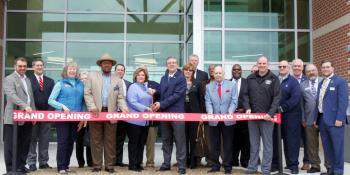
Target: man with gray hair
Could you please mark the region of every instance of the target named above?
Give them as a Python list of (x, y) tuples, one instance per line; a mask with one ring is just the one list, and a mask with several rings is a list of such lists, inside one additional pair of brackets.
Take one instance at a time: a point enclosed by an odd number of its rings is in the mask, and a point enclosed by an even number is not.
[(247, 169), (246, 174), (253, 174), (257, 173), (260, 145), (260, 140), (262, 137), (263, 145), (263, 158), (261, 164), (261, 168), (263, 175), (269, 175), (271, 166), (273, 150), (273, 138), (272, 140), (274, 124), (271, 121), (278, 109), (280, 100), (280, 83), (278, 77), (269, 70), (269, 62), (267, 56), (260, 56), (257, 61), (258, 71), (252, 74), (247, 77), (248, 87), (248, 94), (249, 98), (243, 103), (245, 110), (247, 108), (246, 113), (250, 114), (251, 112), (256, 113), (266, 113), (264, 120), (248, 121), (249, 134), (250, 140), (250, 157), (249, 164)]
[(194, 72), (194, 80), (200, 83), (201, 82), (207, 80), (208, 80), (208, 73), (204, 72), (205, 71), (200, 70), (196, 67), (198, 67), (199, 60), (199, 56), (195, 54), (193, 54), (188, 57), (188, 62), (193, 65), (195, 69)]
[[(313, 121), (317, 114), (316, 110), (317, 96), (318, 86), (320, 82), (322, 82), (323, 78), (318, 76), (318, 72), (317, 67), (313, 64), (308, 64), (305, 68), (305, 72), (308, 79), (304, 81), (300, 84), (302, 94), (302, 98), (301, 105), (303, 113), (302, 114), (302, 119), (305, 124), (305, 132), (306, 136), (307, 146), (304, 150), (306, 151), (309, 156), (311, 167), (306, 173), (315, 173), (320, 172), (320, 168), (319, 145), (319, 128), (314, 126)], [(325, 166), (328, 170), (330, 167), (329, 162), (325, 159)]]
[[(307, 80), (307, 78), (303, 73), (304, 67), (304, 63), (301, 59), (297, 58), (292, 61), (292, 71), (294, 78), (296, 78), (298, 80), (299, 84), (306, 80)], [(304, 152), (303, 162), (303, 166), (301, 168), (301, 170), (309, 170), (310, 168), (310, 162), (308, 154), (305, 150)], [(305, 133), (305, 127), (306, 127), (305, 123), (302, 123), (301, 135), (301, 139), (304, 147), (305, 149), (307, 147), (307, 143)]]
[[(166, 59), (166, 63), (167, 69), (165, 75), (161, 78), (160, 85), (160, 100), (156, 102), (152, 106), (152, 110), (156, 111), (160, 109), (163, 112), (174, 113), (178, 113), (185, 112), (185, 104), (186, 88), (187, 84), (184, 76), (180, 69), (178, 69), (177, 58), (171, 56)], [(176, 157), (178, 164), (178, 174), (186, 174), (186, 143), (185, 126), (185, 122), (165, 121), (167, 122), (161, 122), (162, 146), (164, 161), (159, 170), (160, 171), (169, 171), (173, 146), (173, 142), (175, 141), (176, 151)]]

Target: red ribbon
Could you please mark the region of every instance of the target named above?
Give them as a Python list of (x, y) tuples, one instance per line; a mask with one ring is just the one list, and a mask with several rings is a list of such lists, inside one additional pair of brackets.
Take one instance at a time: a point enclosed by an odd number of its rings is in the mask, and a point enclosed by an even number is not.
[[(243, 113), (223, 114), (214, 114), (192, 113), (168, 113), (158, 112), (154, 113), (144, 112), (135, 113), (131, 112), (130, 113), (110, 112), (100, 112), (96, 118), (91, 112), (71, 112), (68, 114), (66, 114), (61, 111), (34, 111), (29, 114), (23, 111), (19, 110), (15, 110), (13, 114), (14, 121), (21, 122), (27, 122), (31, 121), (40, 122), (56, 122), (79, 121), (97, 121), (126, 120), (137, 120), (160, 121), (205, 121), (209, 122), (228, 121), (235, 121), (258, 120), (263, 120), (266, 113), (255, 113), (247, 114)], [(281, 123), (281, 118), (280, 114), (275, 114), (274, 118), (269, 121), (279, 124)]]

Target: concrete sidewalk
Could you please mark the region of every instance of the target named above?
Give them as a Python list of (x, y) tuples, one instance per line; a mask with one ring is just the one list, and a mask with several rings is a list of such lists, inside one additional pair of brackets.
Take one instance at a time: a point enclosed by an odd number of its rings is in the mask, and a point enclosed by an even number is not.
[[(156, 168), (145, 168), (145, 170), (140, 173), (129, 171), (127, 167), (116, 167), (116, 174), (150, 174), (154, 175), (159, 174), (163, 174), (168, 175), (173, 174), (177, 174), (177, 168), (172, 166), (171, 172), (161, 173), (157, 171), (161, 164), (163, 160), (163, 155), (161, 149), (161, 144), (157, 142), (156, 147), (155, 164)], [(75, 156), (75, 152), (74, 150), (71, 160), (71, 168), (73, 172), (68, 174), (76, 174), (89, 175), (96, 174), (90, 171), (91, 168), (78, 168), (78, 164)], [(56, 167), (56, 150), (57, 144), (51, 143), (49, 150), (49, 158), (50, 156), (49, 165), (55, 167)], [(6, 172), (5, 167), (3, 151), (3, 145), (0, 145), (0, 174), (4, 174)], [(207, 174), (208, 168), (201, 167), (194, 170), (187, 169), (187, 174)], [(36, 175), (34, 174), (43, 175), (57, 174), (57, 170), (55, 168), (50, 170), (39, 170), (31, 174)], [(244, 168), (235, 167), (233, 169), (233, 174), (244, 174)], [(127, 144), (125, 144), (124, 149), (124, 155), (123, 162), (126, 163), (128, 162)], [(344, 174), (350, 174), (350, 163), (345, 163), (345, 170)], [(173, 152), (172, 162), (175, 163), (176, 159), (175, 158), (175, 148)], [(307, 174), (306, 171), (300, 170), (300, 174)], [(109, 173), (102, 171), (98, 174), (100, 175)], [(320, 153), (322, 162), (323, 164), (323, 155), (324, 154)], [(290, 170), (285, 170), (286, 174), (290, 174)], [(302, 148), (299, 155), (304, 155), (303, 154), (303, 150)], [(324, 167), (322, 167), (322, 172), (326, 171)], [(223, 168), (221, 172), (215, 174), (223, 174)], [(300, 156), (300, 160), (302, 160), (302, 156)], [(204, 158), (202, 162), (204, 165)]]

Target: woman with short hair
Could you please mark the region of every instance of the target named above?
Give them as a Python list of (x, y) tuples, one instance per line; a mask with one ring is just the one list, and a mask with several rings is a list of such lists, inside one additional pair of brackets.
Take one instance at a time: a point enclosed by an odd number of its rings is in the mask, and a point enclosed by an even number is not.
[[(82, 82), (79, 78), (79, 72), (78, 65), (73, 62), (69, 62), (63, 69), (61, 76), (62, 76), (62, 80), (56, 83), (50, 96), (48, 102), (57, 111), (62, 111), (67, 114), (70, 112), (81, 112), (83, 109), (84, 100), (83, 96), (84, 92), (84, 86)], [(78, 127), (78, 122), (56, 122), (57, 140), (57, 153), (56, 157), (57, 161), (57, 169), (60, 174), (68, 174), (69, 170), (70, 159), (73, 151), (74, 143), (76, 138)]]

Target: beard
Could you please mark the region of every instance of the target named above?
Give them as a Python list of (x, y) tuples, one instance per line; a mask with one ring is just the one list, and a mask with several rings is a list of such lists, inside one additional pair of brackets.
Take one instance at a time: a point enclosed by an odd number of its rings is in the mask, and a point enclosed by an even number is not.
[(316, 80), (317, 76), (313, 75), (312, 75), (308, 78), (311, 80)]

